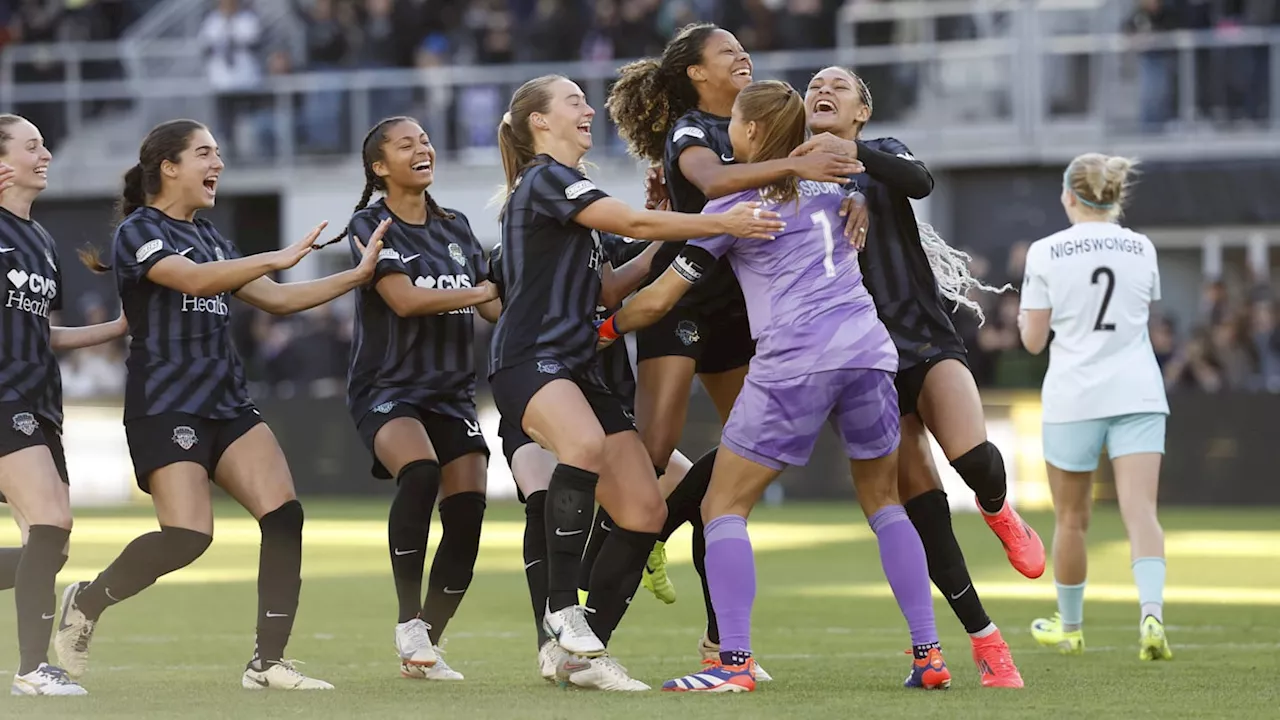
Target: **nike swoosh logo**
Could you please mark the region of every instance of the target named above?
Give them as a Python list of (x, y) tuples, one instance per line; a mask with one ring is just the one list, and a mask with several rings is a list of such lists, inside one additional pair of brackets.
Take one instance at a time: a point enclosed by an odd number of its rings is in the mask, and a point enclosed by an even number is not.
[(613, 527), (607, 524), (606, 522), (602, 521), (600, 527), (603, 531), (610, 532), (613, 530)]
[(404, 551), (397, 549), (393, 550), (394, 555), (398, 556), (402, 556), (416, 553), (419, 551), (415, 549)]
[(726, 163), (731, 163), (735, 161), (735, 158), (732, 156), (728, 156), (721, 154), (721, 160)]
[(452, 595), (457, 594), (462, 594), (466, 592), (466, 588), (455, 590), (447, 587), (442, 590), (446, 594)]
[(558, 536), (563, 537), (567, 537), (572, 536), (583, 533), (585, 530), (579, 530), (568, 532), (563, 532), (560, 528), (556, 528), (554, 533)]
[(971, 589), (971, 583), (958, 593), (950, 595), (950, 599), (954, 600), (959, 598)]
[(185, 257), (188, 254), (194, 249), (193, 247), (189, 247), (179, 252), (178, 253), (178, 254)]
[(408, 262), (420, 257), (421, 254), (415, 254), (411, 256), (402, 256), (402, 262)]
[(260, 686), (264, 688), (269, 687), (269, 683), (265, 680), (257, 677), (253, 675), (248, 675), (249, 679)]
[(46, 615), (41, 615), (42, 619), (46, 620), (50, 620), (54, 619), (54, 614), (48, 614)]
[(11, 248), (0, 248), (0, 254), (6, 254), (14, 251), (18, 248), (14, 248), (10, 247)]
[(526, 570), (542, 562), (542, 559), (538, 559), (528, 563), (524, 566)]
[(288, 617), (290, 614), (274, 613), (269, 611), (265, 613), (265, 617), (270, 618), (279, 618)]

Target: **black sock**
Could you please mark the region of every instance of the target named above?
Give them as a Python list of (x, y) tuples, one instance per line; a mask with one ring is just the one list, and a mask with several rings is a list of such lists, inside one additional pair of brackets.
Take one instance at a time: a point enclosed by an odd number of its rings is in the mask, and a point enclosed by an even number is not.
[(700, 513), (694, 516), (692, 524), (692, 548), (693, 564), (700, 578), (707, 620), (706, 632), (707, 638), (710, 642), (718, 645), (720, 642), (719, 629), (708, 583), (705, 563), (706, 545), (703, 522)]
[(968, 634), (978, 632), (987, 627), (991, 622), (972, 583), (963, 555), (953, 532), (950, 511), (945, 493), (941, 490), (931, 490), (905, 503), (905, 510), (920, 536), (927, 558), (929, 574), (934, 584), (944, 595)]
[(553, 471), (546, 497), (546, 517), (545, 530), (548, 554), (547, 563), (549, 610), (555, 612), (578, 603), (577, 592), (577, 572), (587, 540), (595, 501), (595, 491), (599, 476), (594, 473), (561, 463)]
[(975, 494), (982, 509), (988, 513), (995, 514), (1003, 508), (1007, 490), (1006, 474), (1003, 458), (997, 447), (989, 441), (984, 442), (953, 461), (951, 465)]
[(390, 508), (388, 519), (388, 538), (390, 558), (399, 607), (398, 623), (404, 623), (418, 616), (422, 605), (422, 579), (430, 522), (441, 480), (441, 468), (435, 460), (418, 460), (405, 465), (399, 474), (397, 492)]
[(13, 548), (0, 548), (0, 591), (11, 589), (15, 586), (17, 569), (24, 549), (23, 547), (17, 547)]
[(668, 513), (666, 522), (659, 536), (659, 541), (666, 542), (674, 531), (686, 522), (692, 522), (695, 517), (700, 517), (700, 505), (709, 485), (714, 464), (716, 449), (713, 448), (696, 461), (666, 499)]
[(67, 558), (63, 553), (70, 535), (70, 530), (48, 525), (34, 525), (29, 527), (28, 540), (17, 567), (15, 579), (15, 602), (17, 614), (17, 629), (20, 657), (18, 676), (30, 673), (47, 661), (49, 641), (56, 609), (55, 578)]
[(543, 627), (544, 612), (547, 606), (548, 584), (546, 563), (547, 555), (545, 511), (546, 491), (538, 491), (527, 496), (525, 509), (526, 519), (523, 547), (526, 578), (531, 601), (536, 632), (537, 644), (539, 648), (549, 639)]
[(133, 596), (155, 583), (158, 578), (187, 566), (199, 558), (212, 542), (212, 535), (184, 528), (162, 526), (160, 531), (145, 534), (134, 539), (108, 567), (92, 582), (77, 594), (75, 602), (79, 610), (90, 620), (98, 620), (106, 608)]
[(579, 567), (577, 587), (581, 590), (588, 591), (590, 587), (591, 572), (602, 548), (613, 526), (613, 521), (603, 506), (598, 506), (587, 544)]
[(620, 622), (638, 587), (645, 563), (658, 537), (656, 533), (636, 532), (614, 525), (593, 568), (590, 591), (587, 606), (593, 610), (588, 615), (588, 623), (598, 638), (607, 645), (613, 632)]
[(258, 613), (257, 640), (254, 657), (261, 664), (281, 660), (295, 620), (301, 586), (302, 533), (304, 521), (303, 508), (297, 500), (290, 500), (260, 519), (261, 542), (258, 583)]
[(442, 528), (442, 536), (432, 563), (426, 599), (422, 607), (422, 617), (429, 627), (429, 634), (433, 645), (439, 645), (440, 638), (461, 602), (472, 579), (480, 545), (481, 531), (486, 505), (485, 494), (480, 492), (463, 492), (445, 498), (438, 504)]

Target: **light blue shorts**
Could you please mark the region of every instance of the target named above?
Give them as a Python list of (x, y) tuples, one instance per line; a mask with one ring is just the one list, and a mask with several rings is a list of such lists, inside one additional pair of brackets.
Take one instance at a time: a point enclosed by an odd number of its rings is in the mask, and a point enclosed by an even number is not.
[(1071, 472), (1090, 472), (1096, 469), (1104, 444), (1111, 459), (1128, 455), (1147, 453), (1164, 454), (1167, 415), (1159, 413), (1139, 413), (1112, 417), (1064, 423), (1043, 423), (1042, 430), (1045, 460), (1056, 468)]

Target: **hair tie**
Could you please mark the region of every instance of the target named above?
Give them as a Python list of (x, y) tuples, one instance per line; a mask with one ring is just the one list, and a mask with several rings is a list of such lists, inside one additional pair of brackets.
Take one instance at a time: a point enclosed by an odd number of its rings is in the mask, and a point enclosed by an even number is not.
[(1064, 189), (1068, 191), (1082, 204), (1093, 209), (1100, 210), (1111, 210), (1116, 206), (1116, 202), (1108, 203), (1101, 203), (1090, 201), (1084, 197), (1071, 186), (1070, 179), (1070, 172), (1074, 162), (1064, 170), (1063, 183)]
[(502, 124), (510, 126), (513, 124), (512, 117), (510, 110), (504, 113), (502, 120)]

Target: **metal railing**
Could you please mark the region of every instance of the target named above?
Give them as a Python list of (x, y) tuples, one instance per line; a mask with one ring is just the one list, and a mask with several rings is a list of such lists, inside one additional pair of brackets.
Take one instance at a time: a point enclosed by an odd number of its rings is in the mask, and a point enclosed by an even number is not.
[[(1058, 0), (1042, 3), (990, 0), (981, 5), (1003, 17), (988, 37), (857, 47), (843, 29), (854, 24), (845, 10), (841, 46), (833, 50), (762, 53), (754, 57), (757, 77), (805, 83), (813, 70), (835, 63), (856, 67), (877, 97), (871, 133), (895, 135), (927, 153), (935, 164), (997, 164), (1057, 160), (1084, 149), (1129, 150), (1151, 158), (1226, 153), (1280, 155), (1280, 30), (1248, 27), (1226, 36), (1209, 31), (1133, 36), (1117, 33), (1056, 33), (1046, 25), (1052, 10), (1078, 11), (1098, 6), (1097, 0)], [(441, 153), (479, 162), (496, 159), (494, 130), (512, 91), (523, 81), (545, 73), (562, 73), (580, 82), (598, 110), (622, 61), (342, 71), (271, 76), (254, 92), (212, 98), (206, 84), (186, 78), (87, 80), (78, 69), (87, 62), (120, 57), (130, 45), (72, 44), (9, 47), (0, 58), (0, 108), (57, 113), (71, 135), (100, 136), (87, 120), (88, 108), (106, 101), (123, 101), (129, 111), (115, 114), (115, 131), (136, 142), (154, 122), (183, 114), (205, 119), (216, 128), (223, 144), (241, 158), (275, 165), (353, 153), (370, 124), (385, 114), (411, 114), (423, 120)], [(187, 41), (149, 41), (142, 62), (172, 62), (198, 51)], [(16, 67), (38, 61), (62, 63), (65, 79), (55, 82), (17, 82)], [(622, 155), (622, 147), (601, 111), (596, 124), (597, 155)], [(950, 12), (974, 5), (966, 0), (892, 3), (894, 19), (926, 6)], [(137, 145), (96, 149), (96, 158), (114, 166)], [(874, 9), (857, 21), (875, 21), (878, 3), (853, 5)], [(1227, 123), (1214, 115), (1221, 110), (1244, 115)]]

